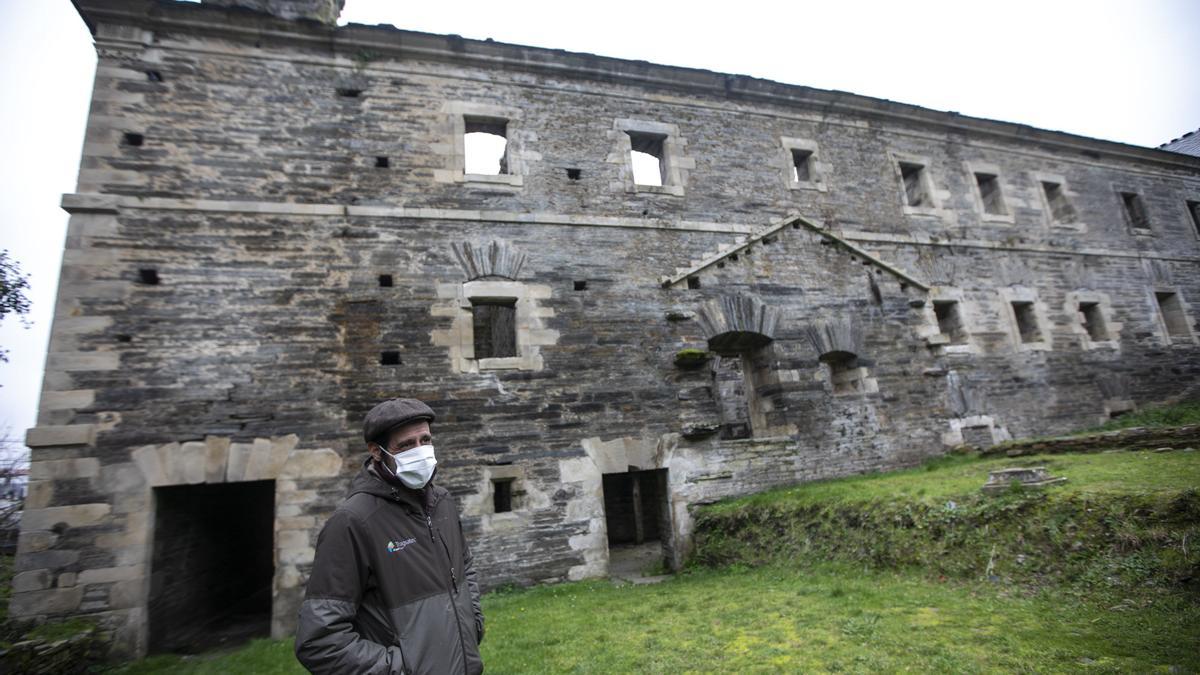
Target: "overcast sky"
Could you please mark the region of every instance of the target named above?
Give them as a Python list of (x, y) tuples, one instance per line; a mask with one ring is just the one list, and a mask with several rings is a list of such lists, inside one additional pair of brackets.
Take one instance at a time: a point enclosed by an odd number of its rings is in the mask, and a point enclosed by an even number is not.
[[(865, 95), (1137, 145), (1155, 146), (1200, 127), (1200, 0), (1081, 1), (921, 2), (690, 2), (399, 2), (395, 0), (347, 0), (341, 23), (389, 23), (401, 28), (701, 68)], [(34, 424), (67, 217), (58, 207), (61, 194), (74, 190), (95, 62), (90, 36), (68, 0), (0, 0), (0, 243), (32, 275), (33, 327), (25, 331), (11, 316), (0, 325), (0, 345), (10, 350), (10, 363), (0, 365), (0, 423), (19, 435)]]

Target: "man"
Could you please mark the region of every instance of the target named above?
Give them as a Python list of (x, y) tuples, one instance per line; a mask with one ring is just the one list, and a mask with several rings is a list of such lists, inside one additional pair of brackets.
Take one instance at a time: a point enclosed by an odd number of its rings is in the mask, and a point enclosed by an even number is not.
[(318, 539), (315, 558), (300, 615), (295, 647), (297, 659), (313, 673), (482, 673), (483, 666), (478, 647), (484, 633), (478, 583), (455, 504), (446, 490), (431, 483), (436, 465), (430, 426), (435, 414), (426, 404), (414, 399), (390, 399), (369, 411), (363, 427), (369, 455), (351, 485), (350, 494), (327, 521)]

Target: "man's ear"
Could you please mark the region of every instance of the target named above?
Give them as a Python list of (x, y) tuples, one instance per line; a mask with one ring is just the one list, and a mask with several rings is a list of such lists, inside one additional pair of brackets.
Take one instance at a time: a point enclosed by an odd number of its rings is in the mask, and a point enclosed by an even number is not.
[(370, 454), (375, 461), (381, 461), (381, 457), (380, 455), (381, 449), (379, 445), (374, 443), (368, 443), (368, 450)]

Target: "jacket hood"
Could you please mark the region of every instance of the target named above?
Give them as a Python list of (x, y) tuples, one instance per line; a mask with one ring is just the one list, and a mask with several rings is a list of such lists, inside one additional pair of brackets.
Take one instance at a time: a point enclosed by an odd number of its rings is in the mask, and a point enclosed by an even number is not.
[(368, 456), (351, 482), (347, 498), (361, 492), (392, 501), (397, 501), (416, 511), (430, 510), (448, 491), (434, 484), (433, 480), (437, 472), (436, 468), (428, 484), (420, 491), (401, 486), (393, 486), (377, 474), (372, 466), (372, 458)]

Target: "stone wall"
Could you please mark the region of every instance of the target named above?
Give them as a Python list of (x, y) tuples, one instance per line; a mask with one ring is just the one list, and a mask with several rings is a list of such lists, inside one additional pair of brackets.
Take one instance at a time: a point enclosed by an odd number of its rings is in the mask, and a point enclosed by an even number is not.
[[(1200, 367), (1193, 302), (1200, 297), (1200, 245), (1184, 204), (1200, 192), (1200, 159), (751, 79), (377, 27), (335, 27), (189, 3), (82, 0), (100, 55), (78, 188), (62, 202), (71, 215), (38, 427), (28, 432), (34, 458), (11, 611), (21, 617), (91, 614), (128, 654), (146, 650), (156, 487), (275, 480), (273, 635), (291, 633), (318, 532), (365, 455), (359, 431), (364, 412), (387, 396), (421, 397), (435, 409), (440, 481), (456, 495), (485, 586), (602, 576), (608, 561), (602, 475), (665, 468), (671, 519), (663, 554), (676, 565), (686, 556), (693, 504), (797, 482), (912, 465), (968, 438), (1001, 441), (1091, 425), (1131, 406), (1195, 393)], [(514, 301), (516, 356), (475, 358), (472, 301), (498, 297)], [(507, 120), (506, 175), (464, 174), (462, 133), (472, 117)], [(661, 138), (666, 186), (636, 185), (629, 166), (630, 133)], [(1137, 192), (1149, 217), (1149, 230), (1131, 229), (1120, 194)], [(901, 165), (924, 165), (922, 205), (909, 205)], [(963, 330), (952, 337), (940, 329), (936, 306), (954, 301)], [(997, 176), (1004, 213), (984, 201), (976, 174)], [(514, 509), (494, 513), (494, 481), (513, 481)], [(1047, 181), (1068, 198), (1073, 217), (1048, 202)], [(676, 364), (681, 349), (711, 350), (714, 355)], [(1160, 303), (1182, 308), (1183, 322), (1165, 322)], [(792, 170), (796, 150), (807, 157), (807, 181)]]

